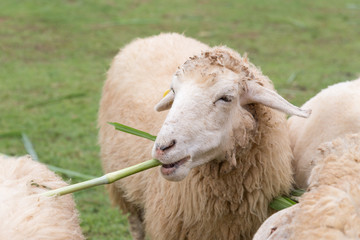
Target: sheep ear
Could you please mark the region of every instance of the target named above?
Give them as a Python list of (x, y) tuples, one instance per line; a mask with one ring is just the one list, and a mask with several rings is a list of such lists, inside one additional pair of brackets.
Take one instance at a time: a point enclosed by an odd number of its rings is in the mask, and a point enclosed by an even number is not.
[(171, 107), (174, 100), (175, 95), (173, 91), (171, 91), (167, 93), (166, 96), (161, 99), (159, 103), (155, 106), (155, 110), (159, 112), (162, 111), (167, 110)]
[(253, 81), (249, 81), (247, 84), (247, 88), (245, 92), (244, 96), (241, 97), (241, 105), (244, 105), (254, 103), (259, 103), (271, 108), (276, 109), (280, 111), (288, 114), (306, 118), (310, 116), (312, 110), (305, 110), (295, 106), (290, 103), (274, 91), (273, 91), (262, 86)]

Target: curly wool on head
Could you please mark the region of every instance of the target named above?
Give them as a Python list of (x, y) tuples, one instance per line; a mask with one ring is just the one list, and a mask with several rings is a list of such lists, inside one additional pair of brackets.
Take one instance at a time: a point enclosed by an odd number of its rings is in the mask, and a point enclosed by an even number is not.
[(58, 197), (52, 197), (40, 196), (39, 194), (49, 190), (65, 186), (67, 185), (63, 180), (45, 166), (32, 160), (29, 156), (19, 157), (6, 157), (0, 154), (0, 217), (1, 221), (0, 228), (0, 239), (4, 239), (21, 240), (26, 239), (39, 240), (43, 239), (52, 240), (61, 240), (65, 239), (74, 240), (80, 240), (85, 239), (80, 228), (78, 215), (73, 198), (69, 195)]
[(178, 69), (174, 75), (178, 76), (182, 75), (186, 73), (193, 72), (196, 74), (201, 74), (203, 77), (199, 79), (207, 82), (208, 84), (214, 81), (206, 81), (210, 78), (206, 78), (206, 76), (211, 76), (214, 77), (209, 79), (213, 79), (217, 76), (217, 73), (212, 71), (215, 70), (221, 71), (222, 67), (228, 69), (236, 73), (241, 75), (238, 80), (248, 81), (250, 80), (254, 80), (261, 84), (264, 80), (260, 80), (266, 78), (256, 66), (249, 62), (247, 55), (245, 57), (241, 57), (240, 54), (229, 48), (225, 46), (220, 46), (206, 51), (202, 51), (200, 54), (190, 57), (185, 63), (178, 67)]

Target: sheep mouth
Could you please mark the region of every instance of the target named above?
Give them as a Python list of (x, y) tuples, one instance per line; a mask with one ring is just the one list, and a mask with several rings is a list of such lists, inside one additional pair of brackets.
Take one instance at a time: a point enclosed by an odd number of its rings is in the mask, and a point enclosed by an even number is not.
[(170, 175), (174, 173), (177, 169), (178, 168), (187, 162), (190, 158), (190, 156), (183, 158), (180, 160), (170, 164), (162, 164), (161, 171), (162, 174), (165, 175)]

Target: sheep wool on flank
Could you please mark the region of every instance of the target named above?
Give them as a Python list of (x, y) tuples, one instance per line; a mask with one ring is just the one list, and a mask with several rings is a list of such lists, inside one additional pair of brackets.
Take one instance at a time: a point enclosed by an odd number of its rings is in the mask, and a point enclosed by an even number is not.
[[(289, 191), (293, 181), (291, 166), (292, 155), (286, 122), (285, 113), (305, 117), (309, 116), (309, 111), (298, 108), (292, 105), (276, 93), (270, 80), (245, 57), (226, 47), (210, 47), (196, 40), (174, 33), (168, 33), (142, 39), (137, 39), (126, 46), (116, 55), (108, 72), (101, 98), (98, 121), (102, 163), (105, 172), (111, 172), (153, 158), (158, 159), (163, 165), (159, 168), (146, 171), (111, 184), (108, 188), (112, 202), (127, 214), (131, 233), (134, 239), (144, 239), (146, 235), (152, 239), (160, 240), (203, 239), (251, 239), (256, 230), (270, 213), (268, 205), (274, 197)], [(155, 143), (114, 130), (107, 122), (119, 122), (157, 135)], [(162, 98), (167, 89), (172, 89)]]
[(316, 159), (314, 159), (315, 153), (317, 148), (321, 143), (331, 141), (347, 134), (356, 133), (360, 132), (360, 109), (359, 105), (360, 101), (360, 78), (356, 80), (338, 83), (323, 90), (304, 104), (302, 107), (312, 109), (312, 114), (307, 120), (292, 116), (288, 121), (291, 145), (294, 155), (294, 160), (293, 165), (295, 182), (298, 187), (306, 189), (308, 185), (308, 179), (312, 169), (315, 165)]
[(56, 197), (52, 197), (40, 196), (39, 194), (52, 189), (62, 187), (67, 185), (63, 180), (41, 163), (35, 162), (28, 156), (19, 157), (17, 158), (0, 155), (0, 222), (0, 239), (22, 240), (26, 239), (37, 240), (62, 240), (66, 239), (73, 240), (80, 240), (85, 239), (79, 225), (78, 213), (75, 207), (74, 201), (71, 195)]
[(295, 240), (299, 239), (308, 240), (318, 239), (335, 240), (355, 240), (360, 238), (360, 161), (360, 134), (350, 134), (322, 144), (318, 148), (318, 152), (314, 154), (317, 160), (309, 178), (309, 186), (308, 190), (300, 199), (298, 204), (277, 213), (272, 216), (263, 224), (255, 235), (254, 240)]

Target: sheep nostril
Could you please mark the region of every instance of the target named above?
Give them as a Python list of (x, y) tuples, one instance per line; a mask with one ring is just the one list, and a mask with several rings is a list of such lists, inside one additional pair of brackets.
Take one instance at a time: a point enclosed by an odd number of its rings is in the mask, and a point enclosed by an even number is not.
[(176, 144), (176, 140), (172, 140), (169, 144), (160, 146), (159, 148), (162, 152), (163, 151), (167, 150), (171, 148)]

